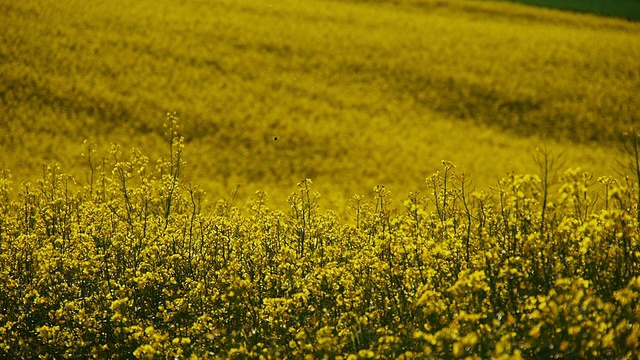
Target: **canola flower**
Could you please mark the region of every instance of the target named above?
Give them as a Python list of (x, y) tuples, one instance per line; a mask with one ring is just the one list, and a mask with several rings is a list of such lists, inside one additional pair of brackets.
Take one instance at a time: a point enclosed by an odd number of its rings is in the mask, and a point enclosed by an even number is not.
[(353, 221), (341, 219), (331, 211), (322, 212), (310, 179), (302, 181), (289, 199), (290, 211), (270, 210), (266, 194), (260, 191), (244, 210), (225, 200), (208, 205), (201, 191), (184, 181), (184, 145), (178, 133), (169, 130), (170, 154), (152, 167), (138, 149), (126, 156), (114, 145), (107, 162), (92, 165), (94, 182), (79, 185), (55, 166), (47, 167), (39, 181), (17, 185), (14, 193), (8, 171), (0, 176), (0, 349), (0, 358), (84, 358), (88, 357), (155, 358), (389, 358), (400, 359), (423, 358), (634, 358), (640, 354), (640, 240), (638, 214), (640, 180), (633, 177), (592, 179), (579, 170), (567, 169), (554, 185), (545, 186), (538, 176), (510, 174), (489, 190), (472, 192), (452, 162), (443, 162), (443, 171), (426, 179), (426, 196), (414, 191), (399, 207), (393, 207), (388, 190), (378, 185), (370, 197), (357, 196), (352, 200)]

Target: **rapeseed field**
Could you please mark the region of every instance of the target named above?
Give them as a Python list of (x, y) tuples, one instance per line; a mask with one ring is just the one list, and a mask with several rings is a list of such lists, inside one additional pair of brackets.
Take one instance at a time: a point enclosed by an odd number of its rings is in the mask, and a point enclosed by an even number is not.
[(620, 20), (499, 3), (464, 1), (345, 2), (341, 1), (279, 2), (274, 4), (258, 1), (104, 1), (96, 4), (77, 1), (5, 2), (1, 2), (0, 103), (2, 107), (0, 166), (12, 169), (16, 180), (25, 181), (39, 175), (42, 165), (57, 162), (80, 178), (84, 169), (79, 147), (87, 139), (104, 152), (117, 140), (126, 150), (137, 146), (156, 158), (161, 155), (161, 125), (166, 111), (176, 111), (182, 119), (182, 133), (190, 146), (192, 175), (214, 198), (229, 197), (239, 183), (238, 199), (247, 200), (255, 190), (266, 190), (276, 198), (284, 198), (300, 179), (313, 178), (330, 206), (342, 207), (343, 199), (382, 183), (399, 196), (420, 185), (424, 176), (436, 170), (440, 159), (451, 159), (473, 175), (475, 185), (488, 187), (508, 172), (534, 172), (531, 152), (542, 145), (563, 153), (568, 162), (601, 174), (611, 173), (618, 135), (633, 123), (639, 111), (638, 68), (636, 59), (640, 58), (640, 25)]
[(289, 211), (271, 210), (266, 193), (258, 192), (244, 211), (226, 200), (207, 206), (200, 189), (181, 180), (185, 172), (185, 141), (177, 134), (176, 117), (169, 115), (167, 156), (154, 162), (136, 149), (125, 162), (121, 149), (114, 145), (109, 152), (109, 164), (97, 162), (89, 146), (84, 153), (92, 180), (82, 187), (74, 186), (74, 178), (55, 167), (47, 167), (39, 180), (13, 187), (9, 174), (3, 172), (0, 187), (0, 357), (7, 358), (309, 358), (358, 359), (362, 358), (427, 359), (636, 358), (640, 353), (640, 210), (640, 133), (626, 135), (632, 176), (593, 178), (591, 174), (571, 168), (555, 176), (554, 156), (540, 152), (541, 176), (509, 174), (488, 191), (472, 191), (467, 177), (450, 161), (442, 161), (441, 170), (426, 178), (426, 192), (411, 192), (398, 208), (390, 207), (390, 194), (384, 186), (376, 186), (369, 196), (351, 198), (352, 222), (341, 221), (333, 211), (321, 211), (311, 179), (302, 180), (288, 197)]
[(640, 23), (498, 2), (455, 0), (336, 1), (188, 0), (0, 1), (0, 195), (0, 358), (368, 358), (425, 359), (636, 358), (640, 353), (640, 140), (638, 115), (640, 111)]

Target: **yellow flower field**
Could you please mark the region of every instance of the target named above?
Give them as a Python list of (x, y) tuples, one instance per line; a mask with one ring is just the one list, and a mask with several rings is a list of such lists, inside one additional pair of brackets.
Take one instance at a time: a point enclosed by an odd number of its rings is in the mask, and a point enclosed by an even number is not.
[(57, 162), (80, 178), (85, 167), (78, 147), (87, 138), (105, 153), (115, 140), (125, 148), (139, 147), (155, 158), (162, 154), (160, 125), (166, 111), (177, 111), (183, 121), (182, 132), (189, 145), (191, 176), (216, 198), (227, 197), (241, 184), (237, 198), (248, 201), (256, 190), (266, 190), (276, 198), (284, 198), (300, 179), (313, 178), (328, 204), (345, 214), (343, 199), (383, 183), (397, 195), (419, 186), (426, 175), (436, 171), (439, 159), (450, 159), (473, 175), (475, 185), (487, 188), (509, 172), (534, 172), (531, 151), (544, 145), (564, 154), (568, 163), (605, 175), (612, 172), (618, 135), (638, 121), (639, 92), (640, 25), (627, 21), (485, 1), (453, 1), (417, 0), (358, 2), (317, 0), (296, 2), (174, 0), (43, 1), (37, 2), (0, 0), (0, 109), (0, 167), (12, 169), (18, 183), (40, 175), (41, 165)]
[[(245, 210), (223, 200), (207, 207), (201, 189), (181, 181), (184, 174), (184, 143), (170, 114), (168, 156), (154, 163), (137, 150), (126, 156), (115, 145), (102, 163), (87, 146), (85, 154), (92, 180), (82, 187), (57, 167), (48, 167), (40, 180), (13, 188), (8, 173), (3, 173), (0, 194), (0, 358), (28, 358), (347, 358), (473, 358), (632, 358), (640, 354), (640, 238), (639, 234), (640, 178), (635, 176), (594, 178), (579, 169), (568, 169), (555, 179), (551, 154), (541, 152), (542, 176), (511, 174), (487, 191), (471, 191), (468, 178), (452, 163), (443, 160), (441, 170), (426, 179), (423, 193), (412, 192), (399, 208), (391, 208), (389, 190), (379, 185), (368, 195), (351, 199), (352, 221), (340, 220), (333, 211), (319, 211), (319, 199), (310, 179), (300, 182), (288, 199), (289, 211), (271, 210), (266, 193), (258, 192)], [(631, 158), (630, 170), (638, 170), (639, 133), (627, 137)]]
[(455, 359), (632, 359), (640, 357), (640, 60), (640, 23), (490, 1), (460, 0), (307, 0), (182, 0), (24, 1), (0, 0), (0, 358), (62, 358)]

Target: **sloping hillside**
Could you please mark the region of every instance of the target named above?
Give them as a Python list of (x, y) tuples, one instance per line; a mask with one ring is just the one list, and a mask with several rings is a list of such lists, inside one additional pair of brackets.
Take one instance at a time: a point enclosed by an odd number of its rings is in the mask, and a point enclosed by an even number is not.
[(122, 142), (124, 148), (140, 147), (153, 159), (167, 152), (162, 127), (166, 111), (176, 111), (182, 120), (181, 134), (187, 138), (188, 164), (196, 180), (217, 196), (224, 196), (241, 184), (240, 197), (250, 196), (256, 188), (286, 195), (299, 179), (314, 178), (318, 189), (332, 201), (357, 193), (368, 193), (373, 186), (382, 182), (398, 193), (422, 187), (425, 176), (437, 169), (444, 158), (471, 172), (477, 185), (490, 184), (510, 170), (532, 171), (531, 150), (544, 144), (564, 153), (569, 165), (610, 172), (617, 135), (635, 122), (640, 111), (639, 76), (640, 24), (503, 3), (460, 1), (345, 2), (335, 1), (207, 1), (203, 0), (105, 1), (91, 4), (80, 0), (27, 2), (0, 1), (0, 166), (11, 169), (20, 181), (38, 176), (41, 164), (56, 161), (76, 171), (78, 181), (83, 182), (86, 166), (79, 154), (83, 139), (95, 143), (102, 155), (112, 141)]

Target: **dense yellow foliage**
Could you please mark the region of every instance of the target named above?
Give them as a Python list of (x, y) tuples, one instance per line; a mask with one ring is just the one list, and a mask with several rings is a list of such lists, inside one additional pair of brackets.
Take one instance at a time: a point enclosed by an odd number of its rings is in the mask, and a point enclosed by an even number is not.
[[(83, 164), (77, 149), (84, 139), (92, 139), (103, 152), (115, 138), (125, 149), (144, 148), (152, 157), (161, 155), (159, 121), (166, 111), (177, 111), (184, 120), (183, 132), (190, 145), (192, 176), (220, 198), (242, 184), (239, 196), (249, 198), (255, 189), (265, 189), (283, 199), (300, 178), (313, 178), (326, 198), (337, 199), (364, 192), (381, 182), (400, 194), (408, 184), (417, 187), (423, 176), (436, 170), (434, 162), (447, 157), (471, 172), (477, 185), (488, 186), (510, 171), (531, 172), (529, 151), (546, 140), (553, 149), (566, 148), (567, 160), (601, 173), (610, 172), (611, 143), (640, 111), (638, 60), (640, 56), (640, 25), (629, 22), (493, 2), (416, 0), (351, 2), (318, 0), (305, 1), (201, 0), (14, 1), (0, 0), (0, 166), (13, 169), (18, 182), (37, 176), (41, 165), (56, 161), (76, 175)], [(574, 145), (566, 139), (588, 145)]]
[[(123, 155), (116, 144), (101, 162), (87, 145), (85, 153), (91, 180), (81, 187), (55, 166), (46, 168), (41, 180), (12, 187), (9, 174), (4, 171), (0, 187), (0, 358), (82, 358), (86, 357), (151, 358), (460, 358), (633, 358), (640, 354), (640, 260), (639, 207), (640, 177), (594, 178), (578, 169), (568, 169), (554, 182), (552, 166), (545, 166), (541, 176), (511, 174), (487, 191), (470, 191), (467, 178), (451, 162), (443, 161), (441, 170), (426, 179), (424, 194), (412, 192), (398, 209), (391, 206), (388, 189), (377, 185), (370, 197), (356, 196), (351, 200), (353, 221), (340, 220), (333, 212), (322, 212), (310, 180), (302, 181), (288, 200), (289, 211), (270, 210), (265, 192), (258, 192), (244, 211), (224, 200), (208, 207), (200, 189), (183, 181), (184, 147), (173, 118), (168, 128), (170, 155), (154, 163), (137, 150)], [(631, 154), (637, 156), (640, 134), (631, 134)], [(544, 152), (539, 158), (543, 165), (551, 158)]]

